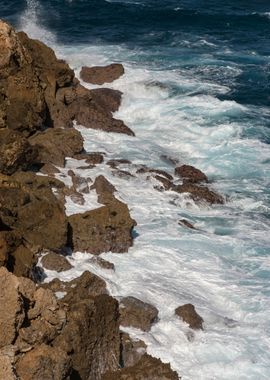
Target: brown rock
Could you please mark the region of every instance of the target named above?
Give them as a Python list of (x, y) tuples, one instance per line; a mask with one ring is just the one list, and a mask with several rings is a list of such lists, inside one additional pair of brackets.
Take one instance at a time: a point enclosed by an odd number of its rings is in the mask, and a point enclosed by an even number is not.
[(68, 175), (70, 175), (72, 179), (72, 188), (74, 191), (75, 192), (83, 193), (85, 194), (89, 193), (89, 181), (91, 181), (91, 179), (89, 178), (87, 179), (83, 177), (81, 177), (77, 175), (71, 170), (69, 170), (68, 173)]
[(91, 90), (91, 92), (93, 100), (103, 108), (108, 110), (111, 112), (116, 112), (119, 108), (121, 104), (122, 92), (116, 90), (105, 88), (101, 88), (97, 89)]
[(124, 67), (120, 64), (109, 64), (111, 65), (101, 67), (101, 66), (86, 67), (82, 67), (80, 74), (80, 76), (83, 80), (84, 81), (88, 83), (101, 85), (105, 83), (110, 83), (122, 76), (124, 73)]
[(152, 328), (150, 326), (158, 320), (158, 310), (153, 306), (149, 304), (145, 303), (138, 299), (134, 297), (126, 297), (121, 299), (120, 304), (120, 324), (123, 326), (129, 326), (133, 327), (138, 328), (144, 331), (148, 331)]
[(193, 183), (208, 182), (208, 178), (207, 177), (203, 172), (196, 168), (192, 166), (188, 165), (183, 165), (181, 166), (176, 168), (175, 171), (175, 175), (176, 175), (183, 178), (183, 183)]
[(176, 315), (178, 315), (182, 320), (188, 324), (190, 328), (195, 329), (203, 329), (203, 318), (198, 314), (197, 313), (193, 305), (191, 304), (186, 304), (182, 306), (179, 306), (175, 311)]
[(104, 269), (113, 270), (114, 272), (115, 268), (114, 264), (108, 261), (103, 259), (103, 258), (96, 256), (94, 256), (90, 261), (94, 264), (95, 264)]
[(15, 340), (17, 332), (24, 322), (25, 314), (23, 307), (23, 299), (21, 294), (19, 290), (19, 280), (5, 269), (3, 266), (0, 270), (0, 290), (1, 288), (0, 297), (0, 349), (8, 345), (12, 344)]
[(178, 223), (181, 225), (182, 225), (191, 229), (196, 229), (190, 222), (185, 219), (180, 219)]
[(60, 170), (58, 169), (53, 165), (49, 163), (44, 164), (40, 169), (40, 172), (44, 174), (50, 175), (54, 175), (56, 173), (60, 173)]
[(59, 272), (66, 271), (72, 268), (72, 266), (69, 262), (63, 255), (55, 253), (56, 252), (49, 252), (48, 254), (43, 257), (42, 256), (41, 262), (44, 268), (50, 270), (55, 270), (53, 271)]
[(79, 153), (83, 150), (83, 139), (80, 133), (75, 129), (53, 129), (49, 128), (44, 132), (40, 132), (31, 137), (29, 141), (34, 146), (38, 147), (39, 157), (39, 161), (42, 163), (49, 163), (58, 166), (63, 167), (65, 164), (65, 157), (73, 157)]
[(95, 189), (98, 196), (98, 202), (102, 204), (107, 204), (111, 202), (115, 199), (114, 194), (116, 190), (115, 187), (103, 176), (101, 175), (97, 177), (96, 178), (93, 184), (90, 188), (90, 190)]
[(21, 380), (39, 380), (43, 379), (50, 380), (64, 380), (68, 379), (71, 371), (70, 364), (70, 359), (65, 352), (60, 349), (56, 347), (52, 347), (42, 344), (31, 351), (27, 353), (21, 358), (17, 364), (16, 368), (18, 375)]
[(125, 368), (134, 366), (141, 358), (146, 352), (146, 345), (143, 341), (139, 340), (132, 340), (128, 334), (126, 333), (121, 333), (121, 366)]
[(114, 198), (104, 206), (94, 210), (88, 211), (83, 214), (76, 214), (69, 216), (69, 243), (75, 251), (88, 252), (97, 255), (101, 253), (110, 251), (120, 253), (127, 252), (129, 247), (132, 246), (133, 241), (132, 234), (132, 230), (135, 225), (135, 221), (131, 219), (127, 205)]
[(0, 232), (0, 267), (5, 266), (7, 262), (8, 256), (8, 244), (6, 238), (6, 233), (4, 232)]
[(25, 244), (20, 244), (11, 254), (10, 252), (9, 263), (10, 263), (9, 267), (16, 276), (21, 277), (21, 276), (26, 277), (32, 278), (34, 268), (37, 262), (37, 257), (36, 259), (35, 253), (28, 248), (23, 245)]
[(60, 187), (65, 185), (61, 182), (52, 178), (42, 176), (38, 176), (32, 173), (17, 173), (10, 177), (0, 177), (0, 218), (9, 228), (19, 233), (30, 246), (37, 248), (57, 249), (66, 245), (67, 235), (67, 222), (63, 205), (52, 192), (51, 187)]
[(131, 164), (131, 161), (126, 159), (114, 159), (107, 161), (107, 163), (106, 164), (112, 168), (117, 168), (119, 165), (124, 164)]
[[(173, 187), (173, 183), (169, 180), (168, 179), (163, 177), (164, 176), (157, 175), (153, 177), (155, 178), (155, 179), (159, 181), (162, 185), (161, 190), (163, 189), (165, 190), (169, 190)], [(158, 190), (160, 190), (160, 186), (158, 186)]]
[(156, 169), (152, 169), (147, 167), (142, 166), (144, 167), (142, 167), (135, 172), (139, 174), (151, 173), (155, 174), (159, 176), (161, 176), (170, 181), (174, 180), (173, 179), (173, 178), (170, 174), (163, 170)]
[(220, 195), (209, 189), (208, 187), (195, 184), (187, 182), (182, 185), (172, 186), (172, 190), (177, 192), (180, 193), (189, 193), (192, 199), (196, 201), (203, 201), (207, 202), (211, 204), (223, 204), (224, 202), (223, 197)]
[(145, 353), (142, 357), (134, 366), (122, 369), (115, 372), (110, 372), (105, 374), (102, 378), (102, 380), (163, 380), (179, 380), (177, 373), (171, 369), (170, 365), (162, 363), (159, 359), (153, 357)]
[(118, 177), (121, 178), (127, 178), (134, 177), (130, 172), (123, 170), (121, 170), (117, 169), (112, 172), (113, 175)]
[(35, 162), (37, 158), (38, 153), (36, 148), (31, 146), (27, 140), (21, 135), (6, 128), (0, 131), (0, 172), (8, 175), (12, 174), (18, 170), (25, 170)]
[(95, 165), (103, 163), (104, 159), (104, 153), (96, 152), (93, 152), (89, 153), (81, 153), (75, 156), (75, 158), (80, 160), (81, 159), (85, 160), (86, 163), (93, 165)]
[(94, 298), (89, 298), (79, 301), (72, 299), (70, 305), (70, 310), (68, 314), (68, 322), (65, 327), (62, 334), (54, 341), (54, 346), (59, 347), (64, 351), (69, 353), (72, 360), (72, 366), (74, 370), (74, 378), (79, 378), (83, 380), (100, 380), (103, 373), (110, 370), (114, 371), (118, 368), (120, 355), (119, 321), (118, 318), (118, 304), (116, 300), (107, 295), (101, 295)]
[(88, 271), (85, 271), (81, 276), (69, 282), (64, 282), (57, 279), (52, 280), (50, 283), (42, 285), (43, 287), (51, 289), (54, 293), (59, 292), (63, 293), (64, 296), (61, 300), (61, 302), (71, 304), (73, 300), (80, 301), (88, 298), (107, 293), (106, 284), (104, 280), (99, 277)]
[(0, 110), (2, 127), (7, 126), (8, 128), (22, 132), (27, 136), (36, 130), (41, 127), (46, 117), (46, 107), (42, 87), (38, 77), (33, 67), (33, 60), (31, 55), (26, 46), (24, 46), (12, 27), (1, 20), (0, 25), (0, 47), (1, 51), (0, 68), (0, 76), (1, 80), (0, 91)]
[(0, 370), (1, 378), (7, 380), (17, 380), (17, 377), (14, 370), (15, 356), (15, 347), (11, 345), (12, 346), (7, 346), (1, 349), (0, 350)]

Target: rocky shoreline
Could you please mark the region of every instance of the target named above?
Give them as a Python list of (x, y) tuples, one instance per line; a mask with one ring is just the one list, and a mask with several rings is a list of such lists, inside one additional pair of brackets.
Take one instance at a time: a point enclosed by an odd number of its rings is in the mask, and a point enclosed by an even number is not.
[[(87, 179), (79, 176), (72, 170), (68, 171), (70, 186), (61, 181), (57, 175), (60, 169), (65, 167), (67, 157), (78, 160), (78, 167), (91, 169), (105, 162), (115, 176), (126, 178), (136, 176), (151, 182), (157, 191), (171, 191), (177, 194), (186, 193), (193, 201), (222, 204), (225, 198), (212, 190), (207, 177), (200, 170), (188, 165), (180, 165), (169, 157), (175, 168), (174, 175), (142, 165), (137, 165), (120, 157), (116, 160), (108, 160), (104, 152), (85, 152), (83, 138), (78, 130), (74, 128), (76, 124), (110, 133), (123, 133), (132, 137), (134, 133), (124, 122), (113, 117), (121, 103), (122, 92), (106, 88), (90, 90), (82, 86), (67, 63), (57, 58), (52, 49), (39, 41), (30, 39), (24, 32), (16, 32), (8, 23), (0, 21), (0, 259), (0, 374), (4, 379), (99, 380), (119, 379), (154, 380), (167, 380), (180, 378), (169, 366), (147, 354), (144, 342), (132, 340), (126, 333), (122, 332), (120, 326), (131, 326), (147, 332), (158, 319), (158, 309), (133, 297), (126, 297), (118, 301), (109, 295), (104, 280), (87, 271), (71, 282), (62, 282), (56, 279), (47, 284), (42, 283), (42, 271), (37, 264), (40, 259), (43, 267), (58, 272), (69, 270), (71, 266), (65, 256), (72, 251), (89, 252), (96, 264), (107, 270), (114, 270), (113, 265), (97, 256), (104, 252), (127, 253), (133, 243), (136, 221), (131, 217), (128, 206), (117, 198), (117, 189), (102, 175)], [(111, 82), (124, 74), (123, 65), (115, 64), (105, 67), (82, 68), (81, 77), (84, 81), (101, 85)], [(67, 215), (65, 208), (66, 197), (70, 197), (74, 203), (84, 205), (84, 196), (95, 190), (99, 207), (77, 214)], [(176, 314), (193, 329), (203, 329), (203, 320), (196, 312), (193, 305), (181, 305), (175, 310)], [(188, 228), (195, 228), (188, 220), (182, 220), (178, 222)]]

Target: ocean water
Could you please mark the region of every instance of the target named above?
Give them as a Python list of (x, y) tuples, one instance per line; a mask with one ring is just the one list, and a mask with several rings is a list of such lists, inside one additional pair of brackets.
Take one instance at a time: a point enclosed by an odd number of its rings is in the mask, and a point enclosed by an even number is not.
[[(124, 92), (122, 104), (115, 116), (122, 119), (136, 134), (136, 138), (77, 127), (84, 136), (86, 151), (105, 151), (108, 158), (125, 158), (138, 165), (143, 164), (173, 173), (174, 168), (163, 156), (168, 156), (201, 169), (209, 176), (212, 188), (228, 197), (224, 206), (197, 205), (185, 196), (169, 192), (158, 192), (153, 187), (154, 183), (141, 177), (120, 178), (113, 176), (107, 165), (103, 164), (91, 170), (79, 170), (77, 161), (70, 158), (60, 176), (68, 182), (67, 171), (71, 168), (81, 175), (92, 179), (103, 173), (118, 189), (117, 196), (128, 204), (132, 215), (137, 223), (134, 245), (127, 254), (105, 254), (101, 255), (115, 264), (116, 272), (103, 270), (90, 263), (88, 254), (77, 252), (68, 257), (74, 268), (57, 276), (64, 280), (74, 278), (88, 268), (106, 280), (110, 292), (116, 297), (132, 295), (155, 305), (159, 310), (160, 321), (147, 334), (133, 328), (127, 330), (132, 336), (143, 339), (148, 345), (148, 352), (168, 363), (186, 380), (269, 380), (270, 376), (270, 186), (270, 2), (265, 0), (250, 1), (176, 0), (68, 0), (12, 0), (0, 2), (0, 17), (10, 21), (19, 29), (25, 30), (31, 37), (40, 39), (47, 43), (79, 73), (81, 66), (122, 62), (127, 73), (109, 86)], [(174, 309), (184, 303), (193, 303), (204, 320), (204, 331), (191, 333), (187, 326), (174, 316)], [(84, 197), (86, 204), (80, 207), (67, 198), (67, 213), (81, 212), (98, 206), (95, 192)], [(191, 230), (179, 225), (178, 220), (184, 218), (193, 223), (198, 230)], [(48, 271), (46, 282), (57, 274)], [(136, 170), (123, 164), (122, 169)]]

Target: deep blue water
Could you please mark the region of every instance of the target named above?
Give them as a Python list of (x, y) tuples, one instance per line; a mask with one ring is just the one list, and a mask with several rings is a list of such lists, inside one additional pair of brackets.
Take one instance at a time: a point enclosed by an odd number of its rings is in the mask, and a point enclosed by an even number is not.
[[(44, 26), (55, 33), (59, 41), (66, 44), (73, 43), (121, 44), (135, 50), (148, 51), (149, 64), (178, 69), (180, 67), (190, 71), (192, 75), (201, 76), (205, 79), (215, 77), (216, 82), (225, 85), (230, 84), (230, 92), (220, 98), (234, 100), (242, 104), (251, 104), (265, 106), (270, 104), (270, 12), (270, 5), (268, 0), (247, 1), (241, 0), (232, 1), (166, 0), (111, 1), (97, 0), (44, 0), (39, 8), (39, 18)], [(9, 20), (15, 24), (27, 5), (25, 1), (9, 1), (3, 0), (0, 6), (0, 17)], [(242, 70), (241, 74), (233, 79), (221, 70), (227, 66), (236, 67)], [(207, 59), (207, 70), (205, 70), (205, 63)], [(206, 40), (207, 44), (199, 43)]]

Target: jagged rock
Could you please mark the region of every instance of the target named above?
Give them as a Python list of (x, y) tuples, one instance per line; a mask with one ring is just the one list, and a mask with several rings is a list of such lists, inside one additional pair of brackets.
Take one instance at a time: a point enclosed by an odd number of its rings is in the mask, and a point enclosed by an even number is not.
[(65, 185), (62, 182), (52, 178), (42, 176), (38, 176), (33, 173), (22, 173), (17, 173), (10, 177), (0, 176), (0, 218), (8, 227), (23, 236), (25, 242), (32, 247), (37, 248), (57, 249), (65, 246), (67, 238), (67, 222), (63, 204), (56, 197), (50, 187), (60, 187)]
[(72, 303), (72, 300), (78, 300), (76, 301), (87, 299), (90, 297), (94, 297), (103, 294), (107, 294), (106, 284), (104, 280), (92, 273), (86, 270), (81, 276), (69, 282), (60, 281), (60, 280), (56, 278), (47, 284), (43, 284), (42, 286), (51, 290), (55, 293), (59, 292), (63, 294), (61, 301), (65, 303)]
[(35, 266), (37, 262), (37, 258), (35, 255), (35, 253), (25, 246), (23, 245), (25, 244), (20, 244), (14, 251), (10, 253), (8, 269), (11, 269), (14, 274), (19, 277), (22, 276), (31, 278), (33, 275), (33, 271)]
[(40, 163), (49, 163), (58, 166), (63, 167), (65, 164), (65, 157), (73, 157), (78, 154), (83, 150), (83, 139), (80, 133), (75, 129), (56, 129), (50, 128), (44, 132), (40, 132), (36, 134), (29, 139), (30, 143), (38, 148), (39, 158)]
[(93, 184), (90, 188), (90, 190), (95, 189), (98, 196), (98, 202), (103, 204), (107, 204), (114, 200), (114, 194), (116, 190), (115, 187), (103, 176), (101, 175), (97, 177), (96, 178)]
[(115, 372), (111, 372), (107, 373), (103, 376), (101, 380), (162, 380), (179, 380), (177, 373), (171, 369), (170, 365), (162, 363), (159, 359), (153, 357), (145, 353), (142, 357), (134, 366), (122, 369)]
[(118, 368), (120, 355), (119, 321), (118, 318), (118, 304), (116, 300), (107, 295), (101, 295), (94, 298), (87, 297), (83, 300), (72, 299), (69, 305), (68, 322), (65, 327), (62, 334), (55, 339), (54, 346), (60, 348), (64, 351), (69, 353), (72, 360), (72, 366), (78, 378), (85, 380), (100, 380), (103, 373), (110, 370), (114, 371)]
[(158, 311), (155, 307), (140, 300), (134, 297), (123, 297), (120, 302), (120, 324), (123, 326), (128, 326), (138, 328), (144, 331), (149, 331), (153, 323), (155, 323), (158, 319)]
[(118, 177), (121, 178), (127, 178), (134, 177), (130, 172), (123, 170), (121, 170), (117, 169), (112, 172), (113, 175)]
[(178, 224), (181, 225), (182, 225), (191, 229), (197, 229), (193, 226), (194, 225), (185, 219), (180, 219), (182, 220), (179, 220)]
[(49, 345), (42, 344), (24, 355), (18, 362), (16, 368), (18, 376), (22, 380), (39, 380), (43, 379), (50, 380), (64, 380), (68, 379), (71, 371), (71, 361), (67, 354), (60, 349), (60, 348), (48, 346)]
[(85, 160), (86, 163), (93, 165), (95, 165), (103, 163), (104, 159), (104, 153), (98, 152), (92, 152), (90, 153), (81, 153), (75, 156), (74, 158), (81, 160)]
[(72, 179), (72, 190), (75, 192), (83, 193), (85, 194), (89, 193), (89, 181), (91, 181), (91, 179), (89, 177), (88, 179), (81, 177), (77, 175), (71, 170), (69, 170), (68, 173), (68, 175), (70, 175)]
[(116, 112), (119, 108), (121, 104), (122, 92), (117, 90), (106, 88), (98, 88), (100, 89), (95, 89), (91, 90), (91, 92), (93, 100), (103, 108), (108, 110), (111, 112)]
[(193, 183), (208, 182), (208, 178), (207, 177), (203, 172), (196, 168), (192, 166), (188, 165), (182, 165), (182, 166), (175, 168), (175, 175), (176, 175), (183, 178), (183, 183)]
[(49, 253), (42, 257), (41, 261), (42, 265), (45, 269), (52, 270), (59, 272), (66, 271), (72, 268), (72, 266), (69, 262), (63, 255), (53, 252), (49, 252)]
[(5, 266), (7, 262), (8, 256), (8, 245), (6, 237), (6, 233), (5, 231), (1, 231), (0, 234), (0, 267)]
[(134, 136), (134, 132), (123, 123), (123, 121), (115, 119), (112, 116), (110, 108), (104, 108), (104, 104), (99, 103), (94, 101), (91, 91), (86, 89), (82, 86), (76, 86), (76, 96), (73, 102), (68, 105), (68, 110), (72, 119), (76, 120), (78, 124), (80, 124), (88, 128), (99, 129), (108, 132), (123, 133), (129, 135)]
[(159, 176), (161, 176), (170, 181), (174, 180), (173, 179), (173, 178), (170, 174), (163, 170), (155, 169), (148, 168), (143, 166), (143, 167), (140, 168), (135, 172), (139, 174), (151, 173), (155, 174)]
[(104, 269), (113, 270), (114, 272), (115, 268), (114, 264), (108, 261), (103, 259), (103, 258), (96, 256), (95, 256), (90, 259), (91, 263), (95, 264)]
[(0, 105), (1, 121), (2, 127), (7, 126), (8, 128), (22, 132), (27, 136), (41, 127), (46, 117), (46, 108), (43, 90), (38, 77), (33, 67), (33, 60), (26, 46), (23, 45), (13, 28), (2, 20), (0, 23), (0, 47), (1, 51), (0, 68), (0, 78), (2, 79), (0, 87)]
[(173, 183), (171, 181), (164, 177), (160, 175), (155, 175), (154, 178), (161, 183), (161, 186), (158, 186), (157, 189), (160, 190), (164, 189), (165, 190), (169, 190), (173, 187)]
[(132, 234), (132, 230), (136, 223), (133, 219), (131, 219), (127, 205), (114, 198), (104, 206), (81, 214), (76, 214), (69, 216), (69, 244), (75, 251), (88, 252), (97, 255), (103, 252), (107, 252), (111, 251), (120, 253), (127, 252), (129, 247), (132, 246), (133, 241)]
[(146, 352), (146, 345), (143, 341), (139, 340), (135, 340), (131, 339), (129, 335), (126, 333), (121, 332), (121, 366), (125, 368), (134, 366), (141, 358)]
[(14, 341), (16, 337), (17, 332), (22, 325), (25, 317), (25, 312), (23, 306), (23, 299), (21, 294), (19, 290), (19, 279), (7, 271), (7, 269), (2, 267), (0, 270), (0, 287), (1, 291), (0, 300), (0, 349), (7, 345), (11, 345)]
[(15, 355), (16, 350), (14, 346), (10, 345), (0, 349), (0, 374), (2, 379), (9, 380), (16, 380), (18, 379), (14, 371)]
[(43, 88), (43, 94), (46, 104), (46, 117), (45, 121), (47, 126), (56, 127), (72, 127), (72, 120), (68, 111), (64, 104), (57, 99), (57, 91), (63, 87), (69, 86), (73, 86), (74, 73), (66, 63), (62, 60), (57, 59), (53, 50), (41, 42), (36, 40), (30, 39), (24, 32), (18, 33), (18, 37), (29, 52), (33, 60), (33, 65)]
[(182, 306), (179, 306), (175, 311), (176, 315), (178, 315), (182, 320), (188, 324), (190, 328), (195, 329), (203, 329), (203, 318), (196, 312), (195, 307), (191, 304), (186, 304)]
[(80, 74), (80, 76), (83, 80), (84, 81), (88, 83), (101, 85), (105, 83), (110, 83), (122, 76), (124, 73), (124, 69), (123, 65), (119, 64), (111, 64), (107, 66), (104, 66), (82, 67)]
[(52, 175), (52, 176), (56, 173), (60, 173), (60, 170), (58, 169), (53, 165), (49, 163), (44, 164), (40, 169), (40, 172), (47, 175)]
[(28, 141), (24, 137), (17, 133), (6, 128), (0, 131), (0, 172), (8, 175), (12, 174), (18, 170), (25, 170), (35, 162), (37, 158), (38, 153), (36, 148), (31, 146)]
[(211, 204), (223, 204), (224, 202), (223, 197), (220, 195), (209, 189), (208, 187), (199, 185), (192, 183), (187, 182), (182, 185), (177, 185), (172, 187), (172, 190), (177, 192), (180, 193), (189, 193), (192, 199), (196, 201), (203, 201), (207, 202)]
[(106, 164), (112, 168), (116, 169), (119, 165), (124, 164), (131, 164), (131, 161), (126, 159), (112, 159), (108, 161), (107, 162)]

